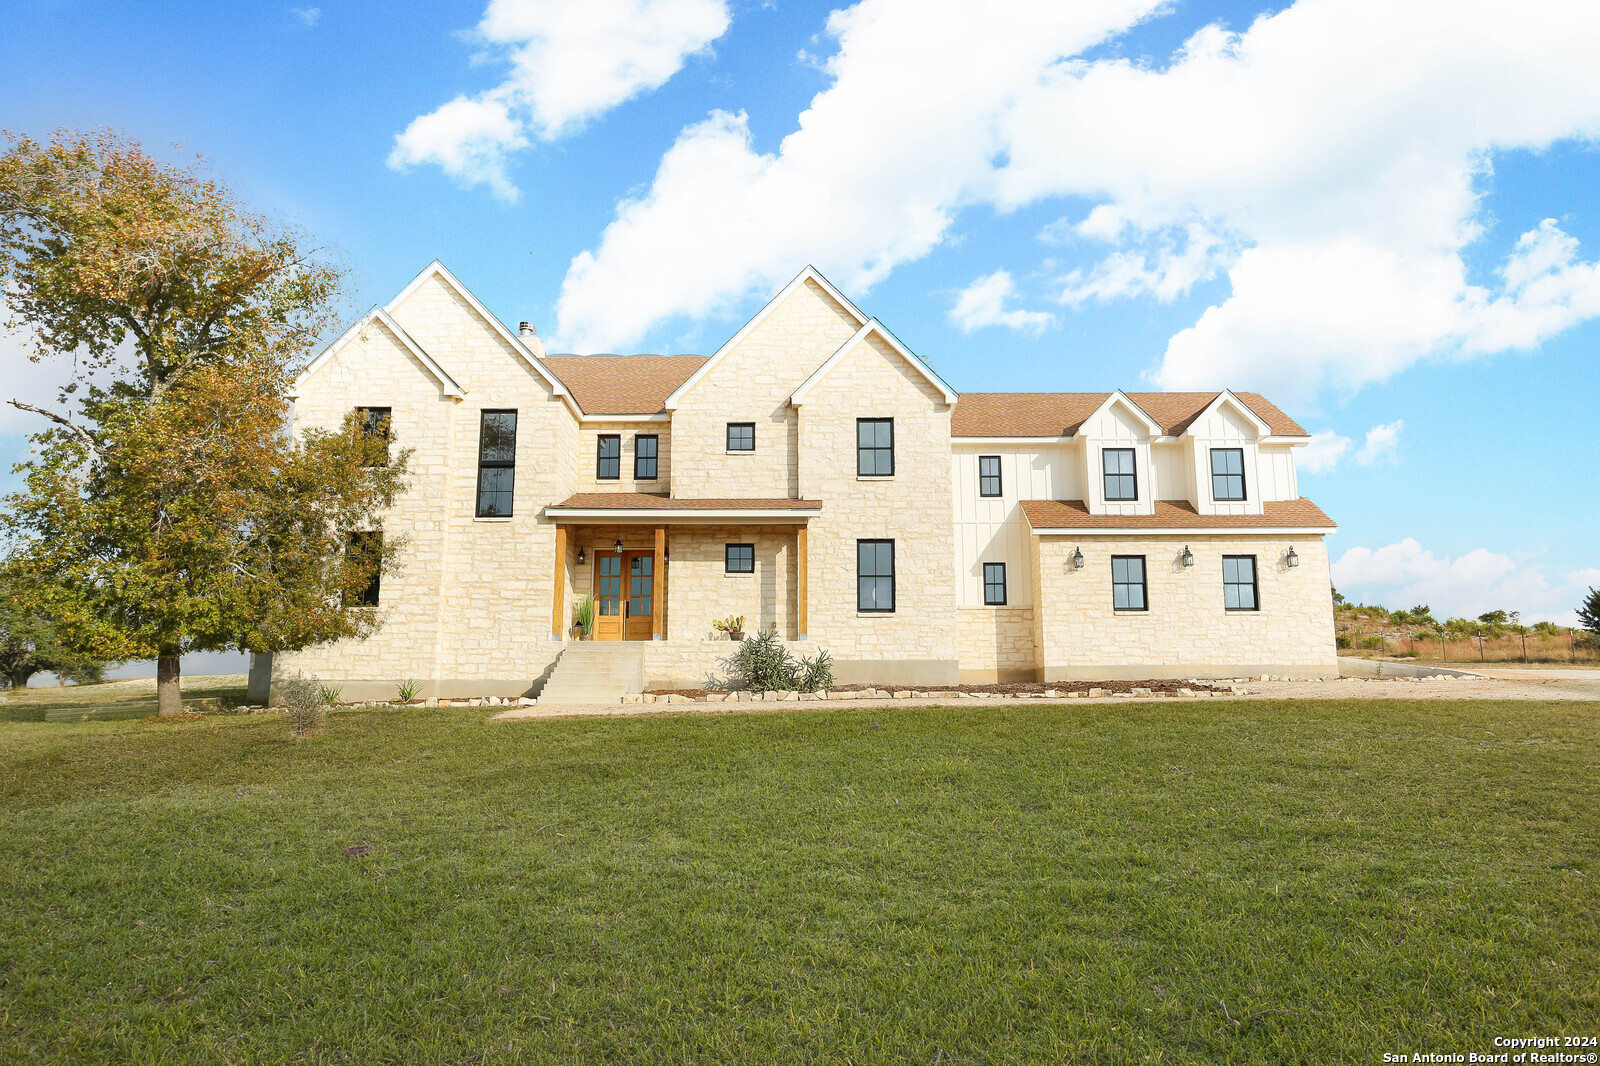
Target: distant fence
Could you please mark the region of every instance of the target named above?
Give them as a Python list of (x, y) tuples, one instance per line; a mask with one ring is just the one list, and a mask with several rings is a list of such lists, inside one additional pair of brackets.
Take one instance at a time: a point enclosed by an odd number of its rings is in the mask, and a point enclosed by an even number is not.
[(1349, 646), (1339, 648), (1341, 655), (1364, 656), (1413, 657), (1417, 660), (1466, 664), (1504, 662), (1600, 662), (1600, 648), (1584, 645), (1581, 634), (1575, 638), (1564, 632), (1556, 635), (1528, 632), (1524, 638), (1515, 633), (1460, 639), (1446, 635), (1442, 643), (1439, 635), (1409, 628), (1372, 632), (1350, 627), (1339, 629), (1339, 636), (1349, 639)]

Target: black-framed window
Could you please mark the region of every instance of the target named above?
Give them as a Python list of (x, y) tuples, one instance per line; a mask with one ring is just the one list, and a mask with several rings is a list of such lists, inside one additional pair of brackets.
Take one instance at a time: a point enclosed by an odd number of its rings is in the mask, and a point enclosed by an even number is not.
[(354, 531), (349, 534), (347, 553), (350, 560), (373, 568), (367, 582), (348, 602), (362, 606), (378, 606), (380, 602), (381, 584), (381, 573), (379, 569), (383, 552), (381, 531)]
[(481, 413), (477, 504), (475, 513), (479, 517), (510, 517), (513, 513), (517, 415), (516, 410), (486, 410)]
[(858, 433), (858, 475), (871, 476), (888, 476), (894, 474), (893, 418), (874, 418), (870, 419), (857, 419)]
[(858, 610), (865, 612), (893, 612), (895, 608), (895, 581), (894, 540), (857, 540), (858, 550)]
[(728, 451), (755, 451), (755, 423), (727, 423), (726, 447)]
[(1210, 450), (1213, 496), (1216, 501), (1242, 501), (1246, 499), (1244, 467), (1244, 452), (1242, 448), (1214, 448)]
[(1115, 610), (1143, 611), (1147, 609), (1145, 556), (1112, 556), (1113, 604)]
[(983, 563), (984, 587), (984, 605), (1006, 605), (1006, 565), (1002, 563)]
[(1104, 498), (1108, 501), (1132, 501), (1138, 499), (1135, 466), (1135, 448), (1107, 448), (1102, 450), (1104, 485)]
[(1226, 609), (1232, 611), (1254, 611), (1259, 609), (1255, 556), (1246, 555), (1224, 555), (1223, 560), (1223, 582)]
[(621, 438), (619, 434), (599, 434), (597, 438), (597, 457), (596, 476), (597, 480), (620, 480)]
[(635, 456), (633, 476), (635, 480), (657, 480), (657, 468), (659, 439), (657, 435), (635, 435)]
[(997, 455), (983, 455), (978, 457), (979, 469), (979, 494), (983, 497), (999, 497), (1003, 495), (1001, 467), (1001, 457)]
[(392, 407), (356, 407), (355, 411), (361, 434), (364, 438), (377, 438), (389, 441), (391, 435)]
[(754, 573), (754, 545), (750, 543), (733, 543), (725, 545), (725, 573)]

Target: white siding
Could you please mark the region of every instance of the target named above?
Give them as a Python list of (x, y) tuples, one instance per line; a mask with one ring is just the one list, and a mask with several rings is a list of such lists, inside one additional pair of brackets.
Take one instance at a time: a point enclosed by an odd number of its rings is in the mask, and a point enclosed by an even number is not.
[[(1018, 505), (1024, 499), (1078, 499), (1079, 483), (1070, 446), (1013, 446), (969, 445), (957, 440), (953, 444), (953, 511), (955, 518), (956, 594), (958, 607), (983, 607), (983, 563), (1006, 563), (1007, 607), (1022, 607), (1032, 605), (1029, 529)], [(1000, 456), (1003, 494), (999, 497), (979, 496), (979, 456), (994, 455)]]
[[(1192, 500), (1200, 514), (1226, 514), (1245, 515), (1262, 513), (1263, 491), (1262, 464), (1258, 461), (1257, 428), (1245, 415), (1233, 409), (1232, 401), (1224, 401), (1203, 414), (1189, 427), (1187, 434), (1192, 440), (1194, 477), (1200, 490)], [(1243, 450), (1246, 497), (1244, 501), (1218, 501), (1212, 498), (1211, 453), (1212, 448), (1238, 448)]]
[[(1081, 428), (1078, 434), (1084, 443), (1083, 466), (1088, 491), (1083, 497), (1090, 512), (1096, 514), (1146, 515), (1153, 513), (1154, 485), (1150, 439), (1142, 419), (1120, 400), (1091, 417)], [(1102, 452), (1105, 448), (1128, 448), (1134, 448), (1138, 498), (1133, 501), (1105, 501)]]
[(1259, 474), (1260, 499), (1264, 502), (1298, 499), (1297, 479), (1292, 445), (1265, 445), (1260, 447), (1257, 465)]
[(1153, 498), (1160, 500), (1184, 500), (1193, 502), (1195, 494), (1192, 442), (1183, 441), (1170, 444), (1153, 444), (1151, 450), (1154, 467)]

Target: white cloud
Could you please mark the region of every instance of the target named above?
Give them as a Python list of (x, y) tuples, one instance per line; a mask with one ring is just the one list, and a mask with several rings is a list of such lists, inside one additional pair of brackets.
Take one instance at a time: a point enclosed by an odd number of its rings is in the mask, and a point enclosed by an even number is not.
[(491, 0), (475, 33), (494, 55), (507, 59), (512, 67), (502, 84), (475, 96), (459, 96), (433, 112), (418, 117), (398, 136), (388, 161), (395, 170), (426, 163), (436, 164), (464, 186), (486, 185), (502, 200), (514, 200), (518, 192), (506, 172), (507, 155), (530, 146), (532, 139), (554, 140), (640, 93), (660, 87), (680, 69), (687, 57), (705, 48), (727, 30), (730, 20), (726, 0)]
[(978, 19), (955, 0), (865, 0), (828, 17), (837, 50), (824, 66), (833, 83), (815, 98), (774, 154), (756, 154), (741, 116), (718, 114), (681, 132), (644, 195), (623, 203), (595, 249), (574, 259), (559, 301), (559, 334), (569, 342), (621, 348), (672, 315), (700, 316), (785, 280), (809, 260), (857, 293), (944, 242), (959, 211), (979, 203), (1005, 210), (1053, 198), (1086, 198), (1097, 205), (1071, 229), (1077, 239), (1107, 244), (1099, 263), (1062, 279), (1064, 303), (1150, 295), (1167, 300), (1225, 269), (1232, 293), (1172, 339), (1152, 378), (1163, 388), (1265, 388), (1293, 402), (1324, 386), (1347, 392), (1423, 360), (1529, 347), (1600, 310), (1600, 271), (1552, 221), (1526, 233), (1491, 284), (1473, 283), (1461, 253), (1485, 234), (1477, 186), (1492, 153), (1600, 135), (1600, 82), (1591, 72), (1600, 34), (1600, 5), (1534, 0), (1509, 7), (1494, 0), (1302, 0), (1236, 34), (1208, 26), (1164, 66), (1070, 58), (1170, 6), (1154, 0), (995, 0)]
[(322, 13), (320, 8), (314, 7), (291, 7), (290, 11), (302, 25), (308, 28), (315, 28), (320, 21)]
[(1005, 310), (1005, 304), (1016, 295), (1016, 287), (1008, 271), (1000, 270), (975, 280), (960, 293), (948, 316), (950, 321), (966, 334), (987, 326), (1004, 326), (1012, 329), (1037, 335), (1054, 323), (1054, 316), (1044, 312), (1032, 312), (1019, 309)]
[(1297, 450), (1295, 460), (1298, 469), (1308, 473), (1331, 473), (1336, 469), (1352, 445), (1351, 439), (1340, 435), (1332, 430), (1321, 430), (1312, 434), (1307, 445)]
[(1363, 466), (1371, 466), (1383, 461), (1394, 462), (1400, 433), (1404, 425), (1403, 419), (1394, 422), (1375, 426), (1368, 431), (1363, 445), (1356, 455), (1356, 461)]
[(1474, 618), (1491, 610), (1521, 611), (1525, 622), (1548, 620), (1567, 625), (1576, 623), (1576, 607), (1587, 588), (1600, 582), (1600, 568), (1573, 571), (1554, 583), (1536, 566), (1519, 564), (1509, 556), (1480, 548), (1454, 558), (1440, 558), (1410, 538), (1375, 550), (1359, 546), (1346, 551), (1331, 565), (1332, 581), (1346, 598), (1398, 608), (1427, 603), (1437, 618), (1450, 616)]

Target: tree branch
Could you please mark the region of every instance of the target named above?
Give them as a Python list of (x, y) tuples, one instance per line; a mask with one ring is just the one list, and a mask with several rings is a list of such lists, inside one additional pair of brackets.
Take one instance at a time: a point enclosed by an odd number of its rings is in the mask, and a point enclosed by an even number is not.
[(39, 414), (67, 429), (98, 456), (104, 458), (105, 454), (100, 445), (90, 433), (59, 414), (15, 399), (6, 402), (19, 409)]

